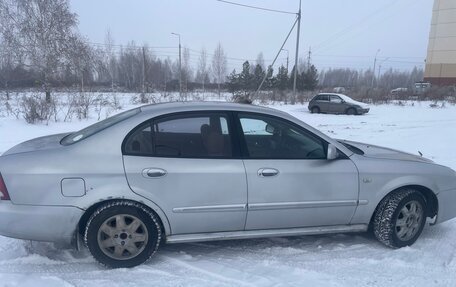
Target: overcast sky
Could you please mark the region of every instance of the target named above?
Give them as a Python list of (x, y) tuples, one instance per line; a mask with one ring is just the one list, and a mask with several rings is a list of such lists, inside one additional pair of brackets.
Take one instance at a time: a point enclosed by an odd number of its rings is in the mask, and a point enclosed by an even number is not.
[[(133, 40), (138, 45), (147, 44), (152, 47), (177, 46), (177, 38), (171, 32), (181, 33), (182, 45), (192, 49), (191, 58), (192, 65), (197, 63), (198, 53), (204, 46), (210, 54), (220, 41), (228, 56), (229, 69), (238, 68), (243, 62), (233, 58), (248, 59), (256, 59), (259, 52), (263, 52), (267, 64), (271, 63), (295, 20), (295, 15), (266, 12), (230, 5), (213, 0), (71, 0), (71, 9), (79, 15), (79, 26), (81, 33), (96, 43), (103, 43), (107, 29), (110, 29), (116, 44), (125, 44)], [(320, 69), (343, 67), (366, 69), (372, 66), (377, 49), (381, 50), (378, 56), (384, 70), (388, 68), (408, 69), (416, 65), (422, 67), (425, 59), (431, 20), (433, 0), (303, 0), (300, 57), (306, 58), (310, 45), (313, 51), (312, 62)], [(297, 12), (300, 0), (232, 0), (240, 3), (293, 12)], [(155, 54), (160, 57), (170, 56), (174, 59), (177, 55), (177, 49), (155, 48)], [(290, 55), (290, 63), (294, 59), (296, 31), (294, 31), (286, 46)], [(283, 52), (277, 62), (285, 64), (287, 53)]]

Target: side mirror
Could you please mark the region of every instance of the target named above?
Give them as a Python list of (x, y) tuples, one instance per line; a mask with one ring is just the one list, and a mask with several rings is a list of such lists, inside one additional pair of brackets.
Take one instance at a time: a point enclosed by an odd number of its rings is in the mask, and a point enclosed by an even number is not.
[(339, 156), (339, 154), (336, 147), (334, 145), (330, 144), (328, 145), (327, 154), (327, 160), (334, 160), (338, 158)]
[(269, 133), (274, 134), (275, 130), (274, 126), (273, 126), (269, 124), (267, 124), (265, 128), (265, 131)]

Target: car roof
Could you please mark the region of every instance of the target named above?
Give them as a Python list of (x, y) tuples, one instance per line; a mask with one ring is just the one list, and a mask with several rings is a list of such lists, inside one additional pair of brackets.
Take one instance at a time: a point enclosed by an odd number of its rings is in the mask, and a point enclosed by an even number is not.
[(249, 104), (244, 104), (224, 102), (210, 101), (205, 102), (195, 101), (182, 101), (178, 102), (174, 102), (154, 104), (145, 105), (140, 107), (142, 112), (165, 113), (171, 112), (200, 111), (208, 111), (212, 110), (217, 111), (225, 111), (223, 110), (232, 111), (255, 112), (261, 113), (274, 114), (278, 114), (282, 115), (287, 113), (285, 113), (275, 109), (260, 106)]
[(333, 93), (329, 92), (327, 93), (321, 93), (317, 94), (317, 96), (322, 95), (331, 95), (335, 96), (346, 97), (346, 95), (338, 93)]

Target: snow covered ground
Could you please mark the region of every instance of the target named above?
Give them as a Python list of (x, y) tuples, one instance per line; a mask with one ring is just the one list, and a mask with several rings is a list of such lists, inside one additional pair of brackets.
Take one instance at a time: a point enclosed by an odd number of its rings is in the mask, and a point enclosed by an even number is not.
[[(0, 286), (175, 286), (409, 286), (456, 286), (456, 219), (440, 225), (426, 228), (417, 243), (411, 247), (395, 250), (388, 249), (366, 234), (296, 237), (171, 245), (162, 246), (156, 256), (146, 264), (129, 270), (106, 270), (96, 263), (86, 251), (79, 252), (59, 249), (52, 244), (16, 240), (0, 237)], [(373, 105), (369, 114), (362, 116), (328, 115), (316, 115), (308, 113), (306, 105), (275, 105), (271, 107), (290, 113), (333, 137), (378, 144), (414, 153), (422, 152), (425, 157), (456, 169), (456, 106), (446, 104), (446, 108), (430, 108), (427, 102), (402, 105)], [(79, 121), (31, 125), (11, 117), (2, 117), (0, 121), (0, 153), (24, 140), (43, 135), (74, 130), (92, 123), (95, 119)]]

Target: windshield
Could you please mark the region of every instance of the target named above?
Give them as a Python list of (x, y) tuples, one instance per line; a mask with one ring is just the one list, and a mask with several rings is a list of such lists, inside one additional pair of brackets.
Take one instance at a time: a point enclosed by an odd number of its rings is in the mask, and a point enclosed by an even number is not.
[(141, 109), (137, 108), (130, 110), (126, 111), (113, 116), (89, 126), (77, 132), (70, 134), (62, 139), (61, 142), (62, 145), (70, 145), (80, 141), (103, 130), (129, 118), (139, 113)]

